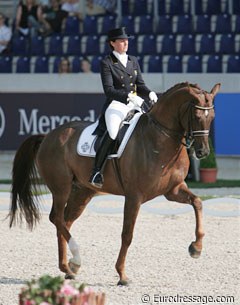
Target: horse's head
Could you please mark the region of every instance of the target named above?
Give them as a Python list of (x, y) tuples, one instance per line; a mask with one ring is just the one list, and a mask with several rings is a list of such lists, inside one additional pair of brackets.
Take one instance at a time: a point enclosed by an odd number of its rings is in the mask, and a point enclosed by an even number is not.
[(208, 137), (211, 123), (215, 115), (214, 108), (214, 99), (220, 88), (220, 84), (216, 84), (212, 89), (210, 93), (203, 90), (197, 86), (189, 85), (188, 89), (192, 99), (189, 104), (187, 114), (187, 119), (185, 119), (185, 124), (184, 129), (187, 130), (187, 138), (189, 141), (193, 141), (193, 145), (196, 157), (200, 159), (206, 157), (209, 153)]

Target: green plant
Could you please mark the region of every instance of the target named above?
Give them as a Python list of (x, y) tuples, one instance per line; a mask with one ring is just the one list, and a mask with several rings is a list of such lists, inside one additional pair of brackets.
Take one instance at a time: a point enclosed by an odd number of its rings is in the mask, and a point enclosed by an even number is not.
[(211, 138), (209, 138), (209, 144), (210, 152), (208, 156), (200, 160), (200, 168), (217, 168), (216, 156), (215, 153), (212, 142)]

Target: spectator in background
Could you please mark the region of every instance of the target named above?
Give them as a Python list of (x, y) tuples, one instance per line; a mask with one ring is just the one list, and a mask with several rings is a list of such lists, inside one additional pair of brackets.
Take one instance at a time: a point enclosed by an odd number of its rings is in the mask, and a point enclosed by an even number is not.
[(50, 0), (39, 0), (39, 4), (42, 6), (43, 10), (47, 9), (50, 5)]
[(32, 36), (36, 35), (41, 25), (40, 23), (42, 19), (42, 9), (41, 5), (38, 5), (35, 0), (26, 0), (24, 1), (20, 1), (20, 2), (17, 9), (16, 18), (16, 31), (22, 33), (20, 34), (26, 35), (30, 34)]
[(87, 0), (87, 6), (86, 11), (87, 15), (96, 15), (110, 13), (114, 13), (116, 9), (116, 0)]
[(3, 55), (8, 53), (9, 51), (9, 43), (11, 39), (12, 33), (11, 29), (5, 23), (6, 19), (4, 15), (1, 12), (0, 15), (0, 54)]
[(65, 0), (61, 7), (61, 9), (67, 12), (69, 16), (77, 16), (78, 18), (82, 18), (80, 11), (80, 5), (79, 0)]
[(71, 73), (71, 68), (70, 63), (68, 59), (69, 58), (62, 58), (60, 62), (59, 63), (58, 70), (59, 74)]
[(47, 35), (51, 34), (52, 32), (57, 33), (61, 33), (62, 28), (62, 24), (64, 20), (68, 15), (67, 11), (62, 10), (60, 5), (59, 0), (50, 0), (51, 4), (51, 6), (44, 11), (42, 21), (43, 26), (40, 30), (40, 31), (44, 36)]
[(91, 65), (90, 61), (86, 58), (85, 58), (81, 60), (81, 72), (86, 73), (92, 73), (91, 66)]

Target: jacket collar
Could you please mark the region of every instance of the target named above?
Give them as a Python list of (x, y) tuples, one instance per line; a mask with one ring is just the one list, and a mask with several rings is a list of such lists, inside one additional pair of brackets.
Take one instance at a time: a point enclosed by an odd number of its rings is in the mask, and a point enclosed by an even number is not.
[(112, 52), (110, 55), (110, 57), (114, 66), (115, 67), (123, 71), (129, 73), (127, 74), (132, 74), (132, 71), (133, 63), (130, 57), (128, 55), (127, 67), (125, 68)]

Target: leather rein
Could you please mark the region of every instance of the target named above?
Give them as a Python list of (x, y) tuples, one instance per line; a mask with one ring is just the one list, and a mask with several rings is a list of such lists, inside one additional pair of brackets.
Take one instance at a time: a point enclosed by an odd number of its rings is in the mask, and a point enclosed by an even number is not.
[[(153, 123), (158, 130), (162, 132), (165, 136), (173, 138), (178, 138), (180, 143), (186, 147), (187, 149), (191, 148), (194, 142), (196, 136), (197, 137), (204, 136), (208, 136), (209, 134), (209, 130), (193, 130), (192, 124), (193, 120), (192, 113), (192, 108), (199, 109), (205, 111), (206, 116), (207, 115), (209, 110), (213, 109), (214, 105), (207, 107), (195, 105), (195, 104), (191, 102), (190, 101), (188, 109), (187, 107), (188, 113), (188, 131), (183, 134), (177, 131), (170, 129), (163, 125), (157, 120), (149, 113), (147, 113), (147, 115)], [(183, 137), (185, 138), (185, 142), (181, 142)]]

